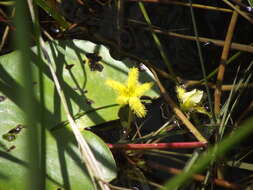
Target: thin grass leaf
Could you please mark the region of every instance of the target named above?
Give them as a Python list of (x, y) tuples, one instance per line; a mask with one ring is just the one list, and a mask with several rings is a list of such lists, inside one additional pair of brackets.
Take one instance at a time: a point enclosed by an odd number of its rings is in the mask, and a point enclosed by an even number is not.
[(212, 104), (210, 91), (208, 85), (207, 86), (208, 81), (205, 67), (204, 62), (202, 51), (200, 44), (198, 32), (197, 27), (194, 11), (192, 6), (192, 2), (193, 1), (189, 0), (190, 8), (191, 15), (192, 21), (194, 32), (196, 39), (196, 43), (199, 57), (201, 68), (201, 69), (204, 79), (203, 79), (205, 86), (207, 94), (208, 102), (209, 106), (212, 116), (212, 121), (214, 121), (216, 120)]
[(231, 119), (231, 115), (241, 96), (244, 89), (240, 88), (241, 85), (243, 84), (247, 85), (249, 82), (252, 76), (252, 72), (250, 72), (253, 64), (253, 62), (251, 62), (245, 71), (245, 73), (243, 77), (237, 82), (239, 71), (238, 71), (236, 75), (233, 83), (233, 87), (231, 91), (223, 109), (222, 110), (221, 115), (222, 113), (222, 118), (221, 123), (219, 129), (219, 133), (220, 139), (223, 137), (225, 129), (229, 120), (230, 117)]
[(251, 8), (252, 6), (253, 8), (253, 0), (248, 0), (248, 2)]
[(60, 23), (61, 28), (63, 29), (67, 29), (70, 25), (65, 19), (59, 12), (60, 11), (58, 11), (52, 7), (50, 7), (46, 1), (42, 0), (35, 0), (35, 3), (39, 6), (46, 12), (56, 20), (59, 25)]
[(171, 64), (169, 61), (169, 60), (159, 39), (155, 32), (154, 32), (152, 28), (152, 24), (147, 12), (143, 3), (142, 2), (138, 2), (139, 7), (148, 25), (149, 25), (150, 31), (154, 40), (156, 45), (160, 52), (160, 54), (170, 73), (174, 79), (175, 81), (176, 83), (177, 81), (177, 80)]

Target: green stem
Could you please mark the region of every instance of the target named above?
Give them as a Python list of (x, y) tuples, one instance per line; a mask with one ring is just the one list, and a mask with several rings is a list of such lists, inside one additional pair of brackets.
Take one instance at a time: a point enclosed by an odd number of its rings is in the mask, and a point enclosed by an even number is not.
[(133, 114), (130, 108), (129, 107), (128, 118), (127, 130), (129, 133), (131, 129), (131, 125), (133, 118)]
[(119, 142), (124, 142), (127, 138), (129, 134), (131, 131), (131, 124), (133, 120), (133, 114), (130, 108), (129, 107), (128, 113), (127, 124), (125, 125), (123, 125), (123, 131), (122, 136)]

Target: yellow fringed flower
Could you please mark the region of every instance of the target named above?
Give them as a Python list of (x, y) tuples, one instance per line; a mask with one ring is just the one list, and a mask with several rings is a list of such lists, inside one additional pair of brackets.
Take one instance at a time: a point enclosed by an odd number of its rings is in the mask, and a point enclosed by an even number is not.
[(116, 100), (117, 104), (124, 105), (128, 104), (132, 111), (139, 117), (143, 117), (145, 116), (147, 112), (144, 105), (141, 102), (140, 98), (145, 92), (151, 88), (152, 84), (153, 83), (149, 83), (139, 84), (138, 80), (139, 76), (139, 72), (137, 68), (131, 68), (129, 72), (128, 78), (125, 84), (112, 80), (108, 80), (107, 79), (106, 84), (115, 90), (118, 96)]
[(197, 112), (208, 115), (210, 117), (211, 117), (210, 113), (208, 113), (206, 109), (202, 106), (201, 105), (204, 93), (203, 92), (203, 91), (195, 89), (191, 91), (187, 92), (186, 91), (185, 89), (179, 86), (177, 86), (176, 89), (177, 95), (180, 105), (180, 106), (183, 111), (190, 112), (196, 111)]

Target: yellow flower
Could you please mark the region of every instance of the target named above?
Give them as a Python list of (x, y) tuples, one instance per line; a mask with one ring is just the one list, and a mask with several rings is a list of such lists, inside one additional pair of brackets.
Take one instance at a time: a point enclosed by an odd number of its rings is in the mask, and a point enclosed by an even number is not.
[(208, 115), (210, 117), (211, 117), (210, 113), (208, 113), (206, 109), (202, 106), (201, 106), (204, 93), (203, 92), (203, 91), (195, 89), (188, 92), (183, 88), (179, 86), (177, 86), (176, 89), (177, 95), (180, 105), (180, 106), (183, 111), (190, 112), (196, 111), (197, 112)]
[(139, 117), (143, 117), (145, 116), (147, 111), (146, 111), (145, 107), (141, 102), (140, 98), (145, 92), (151, 88), (152, 84), (153, 83), (149, 83), (139, 84), (138, 80), (139, 76), (139, 72), (137, 68), (131, 68), (129, 72), (129, 75), (127, 81), (123, 84), (119, 82), (112, 80), (108, 80), (107, 79), (106, 84), (115, 90), (118, 96), (116, 100), (117, 104), (124, 105), (128, 104), (132, 111)]

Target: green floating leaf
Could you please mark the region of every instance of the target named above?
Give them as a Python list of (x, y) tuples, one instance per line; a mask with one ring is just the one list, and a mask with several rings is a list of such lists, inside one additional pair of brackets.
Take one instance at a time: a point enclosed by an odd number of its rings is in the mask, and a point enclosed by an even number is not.
[[(79, 151), (73, 134), (66, 127), (52, 132), (46, 131), (46, 147), (45, 154), (41, 157), (45, 159), (46, 169), (46, 173), (41, 172), (41, 176), (46, 179), (46, 189), (48, 190), (62, 188), (79, 190), (84, 189), (93, 189), (93, 183), (89, 177), (85, 166), (81, 159)], [(29, 150), (26, 149), (26, 136), (29, 126), (16, 135), (16, 139), (10, 142), (7, 141), (2, 138), (0, 140), (0, 165), (1, 169), (0, 174), (0, 189), (26, 190), (27, 186), (27, 180), (22, 180), (26, 176), (29, 168), (27, 160), (27, 152), (29, 155)], [(90, 145), (91, 149), (99, 163), (100, 169), (104, 177), (103, 180), (108, 182), (116, 177), (116, 165), (111, 152), (106, 144), (97, 136), (91, 132), (84, 130), (83, 135)], [(1, 125), (0, 132), (2, 134), (9, 130), (10, 128), (6, 122), (6, 125)], [(0, 123), (3, 123), (1, 119)]]
[[(105, 85), (105, 81), (109, 78), (123, 82), (127, 79), (129, 68), (134, 66), (130, 60), (120, 61), (114, 60), (110, 55), (106, 47), (85, 41), (73, 40), (75, 41), (53, 42), (47, 45), (46, 50), (55, 66), (57, 75), (67, 100), (70, 111), (75, 117), (78, 124), (84, 128), (100, 124), (109, 121), (118, 119), (118, 114), (119, 106), (115, 103), (116, 95), (112, 89)], [(33, 83), (35, 95), (34, 100), (39, 111), (43, 125), (41, 129), (42, 133), (42, 146), (41, 165), (45, 160), (45, 171), (42, 166), (41, 176), (46, 178), (46, 189), (50, 190), (59, 188), (66, 189), (93, 189), (93, 184), (87, 174), (86, 169), (81, 160), (79, 152), (76, 146), (76, 142), (72, 133), (60, 124), (68, 119), (67, 118), (54, 85), (49, 69), (38, 57), (35, 48), (31, 52), (33, 59), (32, 69), (35, 74)], [(24, 116), (22, 109), (23, 104), (19, 97), (18, 93), (23, 88), (21, 81), (22, 76), (16, 68), (20, 66), (19, 51), (16, 51), (0, 57), (0, 90), (2, 99), (0, 102), (0, 158), (0, 189), (15, 189), (22, 190), (27, 188), (27, 180), (21, 180), (28, 175), (28, 159), (29, 151), (27, 148), (26, 135), (29, 128), (35, 126), (27, 126), (17, 133), (9, 133), (19, 126), (25, 123)], [(104, 181), (111, 181), (116, 175), (116, 166), (112, 155), (106, 144), (99, 138), (91, 132), (83, 132), (100, 164), (101, 170), (105, 176)], [(140, 76), (140, 82), (146, 82), (153, 81), (152, 76), (147, 72), (142, 72)], [(158, 88), (155, 86), (146, 94), (153, 97), (158, 96)], [(12, 134), (16, 137), (11, 141), (6, 140), (6, 134)], [(97, 60), (92, 58), (95, 54), (100, 58)]]
[[(80, 190), (85, 188), (92, 190), (93, 188), (93, 184), (89, 177), (84, 164), (81, 159), (79, 150), (76, 145), (76, 141), (71, 131), (64, 126), (60, 129), (52, 132), (45, 129), (45, 145), (43, 146), (47, 149), (41, 151), (45, 153), (41, 156), (41, 160), (45, 160), (46, 173), (41, 172), (41, 176), (46, 179), (46, 189), (48, 190), (62, 188)], [(27, 180), (23, 180), (28, 173), (29, 168), (27, 155), (29, 155), (29, 151), (27, 148), (27, 131), (31, 126), (25, 127), (17, 133), (17, 127), (21, 125), (24, 121), (24, 113), (8, 98), (1, 102), (0, 103), (0, 126), (1, 124), (0, 132), (1, 136), (0, 141), (0, 189), (27, 190)], [(116, 177), (116, 165), (112, 155), (107, 145), (97, 136), (91, 132), (87, 131), (82, 131), (83, 135), (88, 142), (98, 162), (104, 177), (104, 180), (108, 182)], [(15, 139), (11, 140), (6, 139), (6, 134), (11, 134), (15, 136)], [(15, 129), (15, 135), (13, 132)]]
[[(75, 190), (82, 189), (93, 189), (93, 185), (89, 178), (84, 164), (81, 160), (79, 151), (75, 143), (75, 139), (72, 133), (66, 128), (58, 130), (47, 136), (47, 145), (49, 145), (46, 151), (47, 179), (47, 189), (57, 189), (60, 183), (65, 189), (67, 185), (68, 186)], [(92, 151), (96, 158), (99, 163), (100, 170), (104, 176), (103, 180), (108, 182), (112, 180), (116, 177), (116, 165), (113, 156), (108, 147), (100, 138), (93, 133), (88, 131), (83, 131), (82, 133), (84, 137), (88, 142)], [(68, 180), (69, 185), (65, 184)]]
[[(135, 66), (131, 60), (117, 61), (110, 56), (109, 51), (105, 46), (99, 45), (86, 41), (75, 40), (73, 41), (55, 42), (48, 45), (46, 50), (50, 57), (55, 64), (56, 72), (64, 93), (67, 99), (69, 108), (72, 113), (78, 121), (81, 126), (89, 127), (113, 120), (118, 119), (118, 114), (119, 106), (115, 103), (116, 95), (114, 91), (104, 83), (107, 79), (111, 79), (123, 82), (127, 79), (129, 68)], [(57, 93), (50, 73), (46, 65), (36, 58), (35, 47), (33, 53), (34, 60), (33, 69), (37, 76), (33, 77), (38, 79), (34, 81), (34, 88), (36, 96), (36, 102), (38, 107), (45, 106), (42, 110), (44, 115), (46, 128), (50, 129), (64, 121), (68, 121)], [(0, 57), (0, 70), (2, 85), (0, 83), (0, 89), (2, 88), (4, 93), (8, 94), (9, 98), (13, 100), (16, 105), (21, 106), (23, 102), (18, 102), (18, 97), (17, 90), (21, 88), (19, 81), (21, 77), (16, 68), (20, 63), (18, 56), (19, 52), (16, 51), (7, 55)], [(95, 53), (102, 58), (97, 64), (103, 65), (103, 71), (95, 71), (92, 67), (94, 63), (90, 63), (86, 56)], [(140, 72), (140, 82), (152, 82), (154, 80), (149, 72)], [(145, 94), (152, 97), (156, 97), (159, 95), (157, 86), (155, 84), (152, 89)], [(40, 69), (43, 73), (40, 77)]]

